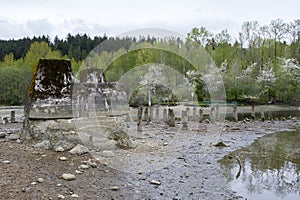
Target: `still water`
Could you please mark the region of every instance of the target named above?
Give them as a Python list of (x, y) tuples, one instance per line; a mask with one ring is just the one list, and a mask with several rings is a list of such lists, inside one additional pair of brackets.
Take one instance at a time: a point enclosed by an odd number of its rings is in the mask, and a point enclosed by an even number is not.
[(253, 142), (250, 146), (244, 148), (233, 152), (229, 154), (219, 161), (221, 168), (221, 172), (226, 178), (232, 190), (237, 192), (240, 195), (248, 199), (268, 199), (272, 200), (279, 199), (284, 199), (291, 200), (300, 199), (300, 129), (289, 132), (281, 132), (261, 137)]

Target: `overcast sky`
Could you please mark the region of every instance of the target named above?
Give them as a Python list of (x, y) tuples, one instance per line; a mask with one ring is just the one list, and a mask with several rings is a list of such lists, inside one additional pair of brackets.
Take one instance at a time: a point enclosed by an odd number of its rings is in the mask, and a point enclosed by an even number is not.
[(144, 28), (155, 28), (168, 29), (185, 35), (194, 27), (204, 26), (211, 31), (215, 33), (227, 28), (231, 34), (236, 35), (241, 28), (242, 22), (258, 20), (260, 24), (268, 25), (272, 19), (282, 18), (286, 23), (300, 18), (300, 0), (286, 0), (282, 1), (270, 0), (249, 0), (245, 1), (239, 0), (105, 0), (87, 0), (83, 1), (75, 0), (53, 0), (49, 1), (35, 0), (0, 0), (0, 39), (22, 38), (28, 36), (49, 35), (52, 40), (56, 34), (61, 38), (65, 38), (67, 34), (86, 33), (91, 36), (107, 34), (109, 36), (114, 36), (132, 30)]

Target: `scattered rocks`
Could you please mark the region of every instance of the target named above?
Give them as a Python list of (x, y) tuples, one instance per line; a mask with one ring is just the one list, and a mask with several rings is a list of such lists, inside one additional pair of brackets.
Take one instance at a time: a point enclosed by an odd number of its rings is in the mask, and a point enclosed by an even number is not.
[(161, 185), (161, 182), (155, 180), (151, 180), (150, 183), (150, 184), (157, 185)]
[(62, 177), (63, 179), (69, 181), (77, 179), (76, 178), (76, 176), (72, 174), (66, 173), (62, 175)]
[(80, 144), (77, 144), (74, 148), (69, 151), (71, 154), (76, 155), (81, 155), (87, 153), (89, 153), (89, 149), (86, 147)]

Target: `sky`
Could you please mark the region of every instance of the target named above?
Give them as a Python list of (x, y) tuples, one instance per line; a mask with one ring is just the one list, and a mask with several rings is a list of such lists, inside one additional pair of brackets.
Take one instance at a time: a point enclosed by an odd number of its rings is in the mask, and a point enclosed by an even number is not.
[(270, 0), (172, 0), (90, 0), (81, 1), (77, 0), (53, 0), (49, 1), (35, 0), (0, 0), (0, 39), (14, 39), (44, 35), (49, 35), (52, 41), (57, 34), (59, 38), (64, 38), (69, 34), (86, 33), (90, 36), (116, 36), (123, 33), (137, 29), (150, 28), (157, 28), (170, 30), (185, 35), (194, 27), (199, 27), (203, 26), (213, 33), (217, 33), (226, 28), (232, 36), (236, 37), (241, 29), (242, 23), (246, 21), (253, 21), (257, 20), (261, 25), (269, 25), (272, 20), (280, 18), (285, 22), (290, 22), (296, 19), (300, 19), (300, 0), (286, 0), (282, 1)]

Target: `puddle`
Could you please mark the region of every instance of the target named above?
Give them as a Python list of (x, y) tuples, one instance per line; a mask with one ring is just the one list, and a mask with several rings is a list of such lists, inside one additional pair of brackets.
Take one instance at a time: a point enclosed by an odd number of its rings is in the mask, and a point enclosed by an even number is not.
[(240, 195), (248, 199), (285, 199), (289, 200), (300, 199), (300, 129), (289, 132), (281, 132), (261, 137), (256, 140), (249, 146), (233, 152), (227, 155), (219, 161), (221, 168), (221, 172), (226, 178), (232, 190), (237, 192)]

